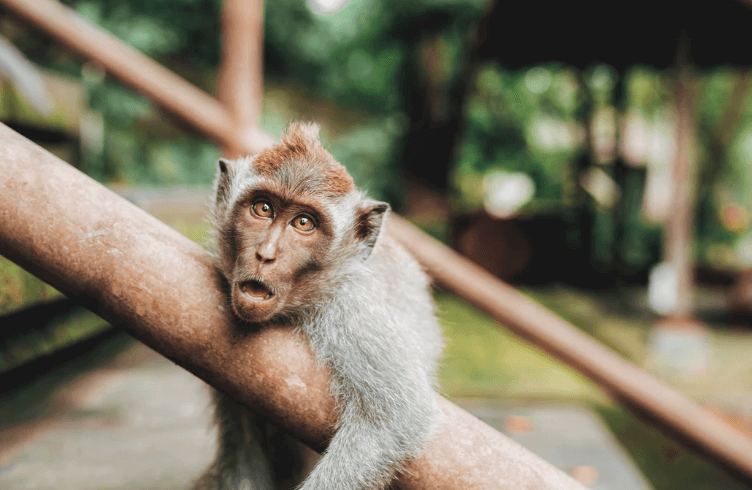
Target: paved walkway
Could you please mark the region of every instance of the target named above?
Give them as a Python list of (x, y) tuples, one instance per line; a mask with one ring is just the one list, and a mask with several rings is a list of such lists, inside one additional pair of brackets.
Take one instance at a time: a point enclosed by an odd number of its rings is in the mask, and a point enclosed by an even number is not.
[[(206, 386), (194, 377), (139, 343), (132, 343), (123, 352), (96, 368), (80, 373), (69, 382), (28, 406), (15, 422), (0, 429), (0, 487), (4, 490), (129, 490), (134, 489), (175, 490), (187, 488), (211, 461), (214, 442)], [(505, 407), (496, 402), (466, 399), (461, 404), (485, 421), (595, 489), (641, 490), (650, 488), (598, 418), (591, 412), (578, 407), (545, 406), (529, 407)], [(7, 407), (19, 401), (5, 397), (0, 402)], [(20, 391), (14, 398), (26, 396)]]
[(214, 439), (209, 426), (210, 415), (206, 386), (191, 374), (168, 361), (141, 344), (133, 343), (128, 349), (106, 365), (82, 374), (73, 381), (52, 394), (43, 402), (44, 408), (36, 416), (0, 432), (0, 488), (7, 490), (33, 489), (40, 490), (121, 490), (140, 489), (171, 490), (186, 489), (202, 472), (212, 459)]
[(464, 400), (457, 403), (474, 415), (557, 467), (568, 473), (594, 490), (646, 490), (652, 488), (642, 475), (599, 417), (594, 412), (577, 406), (555, 405), (543, 405), (506, 407), (493, 400)]

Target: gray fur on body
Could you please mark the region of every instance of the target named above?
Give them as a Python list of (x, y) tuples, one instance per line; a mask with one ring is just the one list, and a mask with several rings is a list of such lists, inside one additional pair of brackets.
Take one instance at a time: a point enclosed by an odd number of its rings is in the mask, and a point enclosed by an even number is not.
[[(289, 305), (286, 314), (270, 321), (294, 321), (310, 343), (318, 362), (328, 368), (331, 376), (331, 389), (337, 401), (339, 415), (337, 429), (328, 449), (301, 486), (301, 490), (385, 489), (406, 460), (419, 454), (438, 428), (441, 415), (434, 392), (437, 363), (443, 345), (439, 326), (434, 315), (427, 277), (412, 257), (382, 230), (373, 243), (354, 247), (351, 237), (357, 207), (368, 199), (358, 189), (330, 201), (328, 211), (334, 218), (335, 239), (329, 259), (317, 269), (316, 290), (307, 295), (305, 301)], [(240, 407), (224, 395), (218, 394), (216, 398), (220, 440), (217, 461), (197, 484), (196, 490), (264, 489), (276, 488), (272, 482), (275, 478), (268, 462), (259, 462), (260, 452), (270, 452), (253, 433), (244, 437), (233, 431), (248, 431), (239, 420), (245, 417), (262, 427), (266, 422)], [(220, 175), (215, 183), (216, 199), (213, 212), (216, 234), (216, 256), (218, 268), (224, 272), (233, 271), (226, 248), (233, 235), (232, 218), (238, 206), (263, 179), (254, 173), (250, 159), (236, 161), (230, 181), (222, 181)]]
[[(419, 267), (403, 267), (390, 278), (383, 277), (370, 261), (353, 264), (352, 274), (324, 307), (315, 310), (302, 327), (319, 361), (330, 369), (332, 380), (331, 385), (339, 406), (339, 421), (337, 431), (325, 455), (302, 486), (303, 490), (384, 488), (407, 459), (418, 455), (437, 428), (440, 415), (433, 389), (437, 346), (441, 343), (437, 326), (425, 318), (433, 319), (432, 312), (421, 311), (420, 305), (431, 305), (426, 288), (413, 288), (415, 278), (423, 278)], [(375, 263), (382, 254), (376, 253), (371, 257)], [(405, 253), (396, 247), (390, 253)]]

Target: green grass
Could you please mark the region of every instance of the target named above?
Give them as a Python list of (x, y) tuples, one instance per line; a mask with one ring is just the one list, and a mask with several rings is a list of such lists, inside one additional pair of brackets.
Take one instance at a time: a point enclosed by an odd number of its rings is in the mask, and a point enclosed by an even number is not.
[(545, 307), (557, 313), (563, 318), (608, 346), (631, 361), (640, 364), (646, 355), (646, 345), (647, 335), (652, 324), (650, 320), (643, 317), (633, 318), (613, 313), (607, 309), (595, 299), (587, 294), (568, 288), (560, 286), (554, 286), (543, 288), (534, 289), (526, 288), (523, 292)]
[(50, 300), (62, 297), (62, 294), (53, 288), (4, 257), (0, 256), (0, 315), (38, 302)]
[[(73, 313), (45, 325), (30, 325), (24, 331), (0, 331), (0, 373), (67, 346), (80, 340), (100, 332), (107, 327), (106, 323), (95, 315), (82, 309), (78, 309)], [(39, 303), (64, 297), (60, 292), (4, 257), (0, 257), (0, 316)]]
[(441, 389), (451, 397), (489, 397), (567, 400), (586, 403), (605, 402), (606, 398), (594, 384), (572, 369), (534, 347), (502, 327), (496, 322), (464, 302), (447, 294), (436, 294), (439, 317), (442, 324), (447, 342), (440, 377)]
[(54, 352), (84, 339), (89, 338), (110, 328), (106, 322), (96, 315), (83, 308), (79, 307), (68, 313), (57, 317), (47, 324), (32, 324), (23, 330), (1, 339), (0, 346), (0, 373), (4, 372), (29, 362), (37, 358)]

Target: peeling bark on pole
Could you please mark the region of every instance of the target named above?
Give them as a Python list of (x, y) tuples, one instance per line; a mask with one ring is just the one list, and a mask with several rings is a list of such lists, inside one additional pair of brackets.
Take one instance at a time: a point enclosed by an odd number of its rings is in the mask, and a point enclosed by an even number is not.
[[(332, 434), (335, 421), (334, 402), (329, 393), (328, 373), (317, 365), (306, 342), (289, 328), (282, 327), (251, 331), (235, 324), (232, 313), (225, 308), (220, 282), (207, 253), (193, 242), (14, 132), (0, 124), (0, 253), (33, 273), (183, 367), (275, 421), (315, 449), (323, 449)], [(408, 464), (406, 473), (397, 480), (402, 489), (583, 489), (577, 482), (501, 434), (442, 398), (440, 402), (445, 417), (440, 432), (423, 455)]]

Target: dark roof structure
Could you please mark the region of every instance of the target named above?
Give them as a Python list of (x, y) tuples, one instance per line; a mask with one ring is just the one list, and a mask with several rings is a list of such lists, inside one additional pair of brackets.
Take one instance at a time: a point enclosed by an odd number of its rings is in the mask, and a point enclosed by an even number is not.
[(585, 67), (596, 62), (608, 63), (619, 70), (637, 63), (665, 68), (676, 64), (678, 40), (684, 35), (688, 42), (691, 63), (700, 67), (724, 65), (752, 66), (752, 0), (713, 0), (696, 3), (678, 0), (635, 0), (628, 2), (608, 2), (592, 0), (563, 1), (559, 0), (520, 1), (513, 2), (498, 0), (492, 7), (481, 27), (478, 54), (480, 59), (499, 59), (505, 67), (515, 68), (548, 62), (562, 62), (578, 67)]

